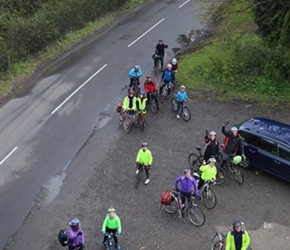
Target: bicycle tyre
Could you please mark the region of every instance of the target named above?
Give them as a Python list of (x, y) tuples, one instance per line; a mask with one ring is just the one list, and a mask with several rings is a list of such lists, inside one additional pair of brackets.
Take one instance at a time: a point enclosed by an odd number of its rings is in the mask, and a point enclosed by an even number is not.
[(215, 208), (215, 207), (217, 203), (217, 201), (215, 193), (212, 189), (208, 187), (208, 191), (207, 192), (205, 188), (202, 193), (203, 203), (206, 208), (210, 210), (211, 209)]
[(177, 110), (177, 103), (176, 98), (173, 97), (171, 100), (171, 107), (173, 112), (176, 112)]
[(206, 218), (204, 213), (201, 208), (195, 205), (190, 205), (192, 206), (188, 207), (187, 212), (190, 222), (194, 225), (198, 227), (204, 225)]
[(213, 237), (212, 240), (211, 250), (221, 250), (225, 249), (223, 248), (224, 244), (223, 245), (222, 239), (219, 233), (217, 232), (216, 232)]
[(188, 163), (191, 169), (196, 172), (197, 170), (198, 172), (199, 168), (202, 164), (202, 156), (199, 156), (194, 153), (190, 153), (192, 154), (189, 154), (188, 159)]
[(239, 185), (242, 185), (244, 182), (244, 177), (240, 170), (238, 166), (235, 166), (234, 175), (235, 173), (235, 179)]
[(141, 168), (136, 176), (136, 180), (135, 187), (137, 190), (140, 183), (141, 179), (141, 171), (142, 173)]
[(186, 122), (188, 122), (191, 118), (191, 114), (190, 110), (186, 107), (183, 107), (182, 114), (181, 113), (182, 119)]
[[(133, 126), (131, 118), (126, 118), (123, 123), (123, 127), (126, 133), (130, 133), (132, 129), (132, 124)], [(127, 123), (126, 119), (129, 119), (129, 122)]]
[(144, 122), (142, 122), (144, 121), (140, 122), (140, 128), (143, 133), (145, 127), (144, 125)]
[(166, 206), (163, 207), (165, 207), (165, 211), (170, 214), (173, 214), (177, 212), (179, 207), (179, 202), (177, 198), (175, 197), (173, 197), (174, 200), (172, 201), (170, 205)]
[(160, 96), (160, 102), (163, 103), (166, 97), (167, 93), (166, 87), (164, 86), (162, 90), (162, 92)]
[[(216, 183), (216, 185), (222, 185), (226, 180), (226, 174), (225, 170), (219, 167), (217, 167)], [(221, 174), (223, 177), (224, 178), (221, 178)]]
[(157, 100), (155, 99), (153, 99), (151, 103), (151, 109), (152, 113), (157, 114), (158, 112), (158, 110), (157, 105), (158, 107)]

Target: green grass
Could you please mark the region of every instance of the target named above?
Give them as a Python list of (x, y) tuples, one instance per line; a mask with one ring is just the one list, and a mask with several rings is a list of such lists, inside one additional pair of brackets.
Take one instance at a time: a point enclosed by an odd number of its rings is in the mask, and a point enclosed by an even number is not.
[[(234, 1), (231, 5), (224, 8), (221, 14), (222, 18), (213, 37), (200, 49), (192, 53), (182, 56), (179, 62), (180, 66), (180, 72), (177, 76), (177, 81), (185, 84), (194, 91), (198, 90), (200, 97), (208, 97), (224, 101), (229, 101), (234, 99), (238, 99), (250, 101), (257, 101), (263, 105), (279, 106), (282, 103), (290, 106), (290, 86), (284, 79), (277, 77), (273, 81), (275, 73), (269, 73), (276, 65), (272, 63), (277, 55), (269, 53), (262, 40), (255, 32), (257, 28), (253, 20), (253, 16), (249, 7), (249, 1), (245, 0)], [(265, 53), (270, 55), (263, 58)], [(268, 59), (266, 67), (261, 65), (265, 64)]]
[(87, 23), (86, 26), (79, 30), (71, 33), (66, 34), (62, 39), (57, 41), (38, 54), (37, 57), (33, 56), (29, 57), (25, 61), (12, 64), (8, 72), (0, 75), (0, 94), (5, 95), (9, 90), (17, 81), (21, 80), (30, 75), (34, 74), (34, 72), (46, 63), (58, 57), (64, 52), (68, 50), (81, 41), (102, 27), (110, 23), (114, 20), (120, 15), (131, 9), (151, 0), (131, 0), (121, 9), (113, 13), (109, 13), (93, 22)]

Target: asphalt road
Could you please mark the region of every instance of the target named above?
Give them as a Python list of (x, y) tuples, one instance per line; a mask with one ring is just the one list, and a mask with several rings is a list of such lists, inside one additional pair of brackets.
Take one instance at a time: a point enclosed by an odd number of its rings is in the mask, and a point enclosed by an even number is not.
[[(106, 33), (99, 36), (90, 43), (67, 58), (53, 69), (46, 73), (26, 95), (10, 101), (1, 109), (1, 154), (0, 158), (1, 178), (1, 211), (0, 216), (1, 226), (1, 234), (0, 247), (2, 248), (10, 235), (7, 245), (9, 250), (9, 242), (14, 242), (13, 234), (33, 217), (36, 212), (49, 203), (57, 195), (63, 178), (69, 183), (71, 177), (67, 176), (67, 168), (80, 150), (85, 146), (88, 139), (102, 128), (108, 130), (109, 136), (103, 137), (101, 145), (106, 144), (110, 136), (117, 136), (113, 128), (109, 129), (108, 121), (112, 118), (112, 107), (125, 95), (125, 86), (128, 82), (127, 74), (131, 67), (136, 64), (141, 65), (144, 74), (151, 73), (152, 67), (151, 56), (158, 39), (162, 38), (169, 46), (167, 57), (168, 61), (179, 46), (177, 38), (188, 31), (202, 28), (197, 13), (200, 8), (199, 1), (158, 1), (131, 15)], [(81, 180), (88, 174), (81, 172)]]

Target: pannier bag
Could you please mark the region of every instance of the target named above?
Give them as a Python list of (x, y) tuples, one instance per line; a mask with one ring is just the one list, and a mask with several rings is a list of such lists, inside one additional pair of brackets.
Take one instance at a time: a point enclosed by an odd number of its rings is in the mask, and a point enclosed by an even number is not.
[(171, 195), (170, 191), (164, 191), (166, 192), (162, 192), (160, 198), (160, 202), (162, 205), (166, 205), (167, 206), (171, 204), (171, 203), (174, 199), (175, 198)]
[(63, 229), (61, 229), (58, 234), (58, 238), (59, 242), (63, 247), (67, 246), (67, 242), (68, 236), (67, 231)]

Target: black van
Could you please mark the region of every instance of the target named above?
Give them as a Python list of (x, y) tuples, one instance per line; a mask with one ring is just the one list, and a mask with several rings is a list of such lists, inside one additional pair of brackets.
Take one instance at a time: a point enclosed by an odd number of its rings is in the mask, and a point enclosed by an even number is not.
[(286, 124), (276, 121), (265, 118), (258, 118), (254, 117), (244, 122), (239, 125), (239, 132), (242, 137), (246, 156), (248, 160), (247, 167), (253, 166), (263, 171), (267, 172), (283, 179), (290, 182), (290, 125)]

